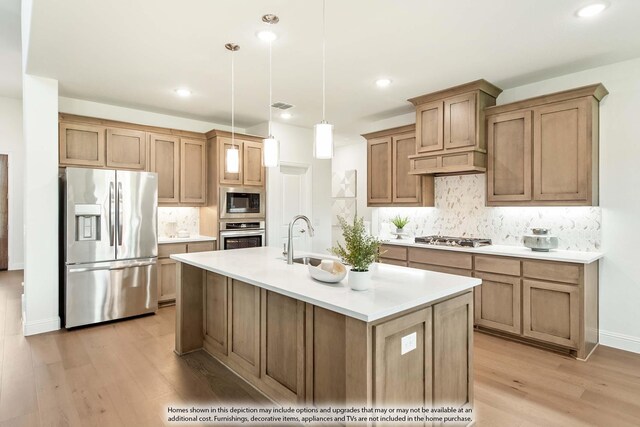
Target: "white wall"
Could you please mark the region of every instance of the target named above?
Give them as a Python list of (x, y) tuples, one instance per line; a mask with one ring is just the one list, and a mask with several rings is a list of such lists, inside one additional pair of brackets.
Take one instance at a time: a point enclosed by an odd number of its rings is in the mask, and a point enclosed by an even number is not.
[[(59, 111), (65, 113), (125, 122), (183, 130), (205, 133), (213, 129), (226, 130), (232, 130), (229, 126), (216, 123), (190, 119), (119, 106), (78, 99), (63, 97), (59, 97)], [(244, 132), (244, 129), (235, 127), (237, 132)]]
[[(311, 240), (312, 252), (323, 253), (331, 246), (331, 160), (314, 160), (312, 151), (313, 145), (313, 129), (272, 122), (272, 133), (280, 142), (280, 162), (286, 162), (311, 165), (312, 181), (312, 208), (311, 219), (316, 234)], [(267, 238), (269, 244), (280, 247), (280, 239), (272, 238), (279, 235), (279, 225), (274, 221), (269, 221), (269, 209), (274, 203), (278, 203), (279, 197), (275, 185), (278, 172), (276, 168), (267, 168)], [(268, 126), (264, 123), (247, 129), (247, 134), (266, 135)]]
[(23, 197), (24, 191), (23, 180), (24, 162), (24, 153), (22, 119), (22, 101), (18, 99), (0, 97), (0, 154), (7, 154), (9, 165), (9, 182), (8, 195), (9, 201), (8, 224), (8, 270), (22, 269), (24, 265)]
[(640, 264), (638, 260), (638, 244), (640, 237), (640, 171), (637, 166), (640, 155), (640, 144), (637, 139), (640, 134), (640, 58), (607, 66), (592, 69), (507, 90), (498, 98), (498, 104), (595, 83), (602, 82), (610, 93), (601, 103), (600, 114), (600, 205), (602, 209), (602, 250), (606, 256), (601, 262), (600, 279), (600, 340), (602, 344), (633, 351), (640, 352), (640, 311), (638, 307), (640, 300)]
[(23, 124), (25, 153), (24, 184), (25, 199), (24, 204), (25, 254), (25, 279), (23, 329), (25, 335), (30, 335), (55, 330), (60, 328), (58, 292), (58, 102), (58, 81), (24, 74), (23, 79)]

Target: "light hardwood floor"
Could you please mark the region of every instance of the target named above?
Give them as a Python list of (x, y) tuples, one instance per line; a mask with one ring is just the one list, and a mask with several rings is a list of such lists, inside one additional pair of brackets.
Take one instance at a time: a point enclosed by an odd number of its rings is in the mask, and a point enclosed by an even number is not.
[[(165, 407), (168, 403), (203, 402), (250, 402), (257, 405), (269, 404), (268, 400), (206, 354), (198, 352), (180, 358), (173, 353), (175, 311), (172, 307), (160, 309), (156, 315), (75, 330), (71, 332), (62, 331), (24, 338), (21, 334), (20, 316), (21, 272), (0, 272), (0, 426), (149, 426), (162, 425)], [(475, 406), (478, 427), (497, 426), (640, 426), (640, 356), (600, 346), (586, 363), (564, 356), (486, 335), (475, 333)]]

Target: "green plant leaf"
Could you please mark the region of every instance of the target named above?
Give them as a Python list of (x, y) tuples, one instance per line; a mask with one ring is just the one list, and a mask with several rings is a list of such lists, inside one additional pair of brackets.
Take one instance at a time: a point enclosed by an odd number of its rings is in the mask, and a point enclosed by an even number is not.
[(366, 233), (363, 217), (354, 217), (353, 224), (349, 224), (344, 217), (337, 217), (340, 224), (345, 242), (345, 246), (339, 243), (330, 249), (331, 253), (339, 257), (345, 263), (351, 265), (353, 271), (368, 271), (370, 264), (378, 260), (379, 252), (379, 248), (382, 242), (377, 238)]

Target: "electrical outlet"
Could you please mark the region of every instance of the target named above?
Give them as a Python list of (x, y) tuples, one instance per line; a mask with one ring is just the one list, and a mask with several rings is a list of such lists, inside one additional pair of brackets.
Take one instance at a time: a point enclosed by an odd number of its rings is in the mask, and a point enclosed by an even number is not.
[(417, 348), (417, 333), (415, 332), (401, 338), (401, 355), (403, 355)]

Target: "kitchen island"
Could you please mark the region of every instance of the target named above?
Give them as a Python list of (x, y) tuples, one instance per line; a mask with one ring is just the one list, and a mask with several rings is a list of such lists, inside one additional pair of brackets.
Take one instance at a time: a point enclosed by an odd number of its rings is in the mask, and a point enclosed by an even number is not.
[(348, 406), (433, 405), (470, 406), (472, 402), (472, 336), (473, 318), (472, 289), (481, 283), (480, 279), (375, 263), (371, 267), (372, 288), (362, 292), (350, 291), (346, 278), (339, 284), (320, 283), (311, 278), (306, 265), (299, 264), (287, 265), (278, 248), (256, 248), (175, 255), (170, 257), (178, 262), (177, 274), (176, 352), (181, 355), (202, 348), (279, 404), (330, 405)]

